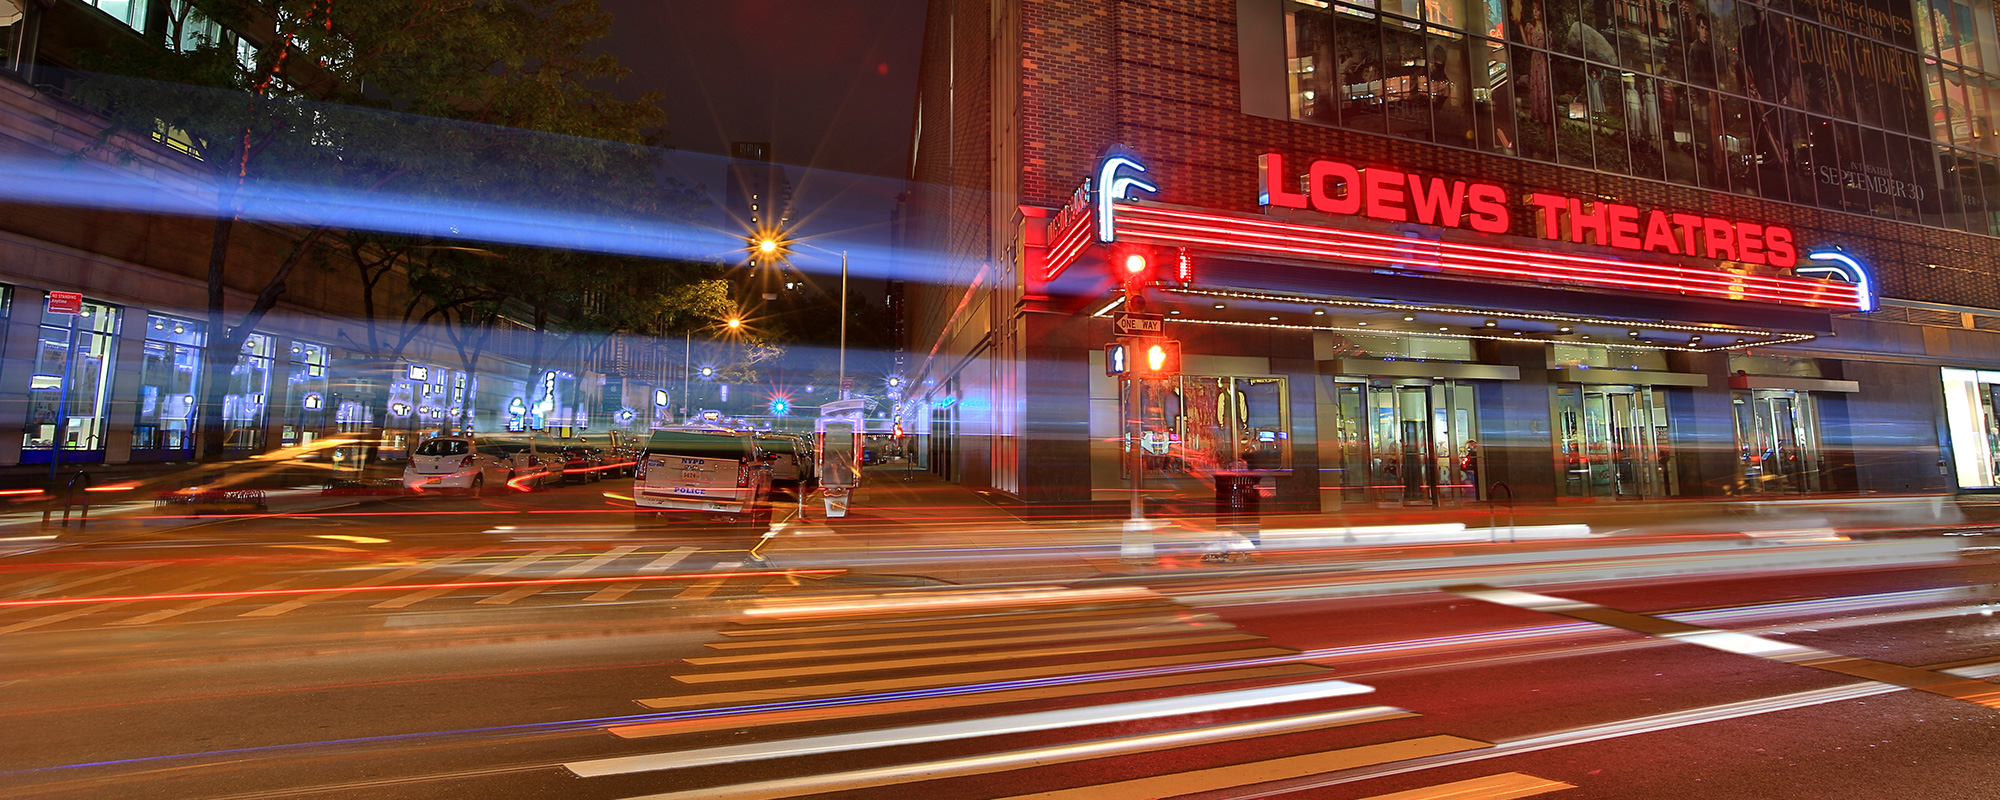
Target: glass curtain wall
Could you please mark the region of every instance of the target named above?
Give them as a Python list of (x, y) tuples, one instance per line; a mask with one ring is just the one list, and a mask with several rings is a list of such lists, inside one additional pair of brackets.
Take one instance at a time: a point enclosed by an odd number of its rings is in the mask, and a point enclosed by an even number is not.
[(85, 301), (76, 315), (43, 311), (29, 398), (22, 457), (24, 461), (46, 462), (55, 458), (59, 446), (63, 462), (102, 460), (111, 376), (121, 311), (113, 306)]
[(1946, 0), (1883, 0), (1876, 2), (1743, 2), (1739, 0), (1315, 0), (1286, 3), (1291, 114), (1302, 121), (1971, 232), (2000, 236), (2000, 52), (1996, 52), (1993, 3)]
[(135, 453), (151, 458), (189, 457), (196, 446), (196, 412), (205, 328), (201, 323), (162, 315), (149, 315), (140, 374), (139, 400), (132, 445)]

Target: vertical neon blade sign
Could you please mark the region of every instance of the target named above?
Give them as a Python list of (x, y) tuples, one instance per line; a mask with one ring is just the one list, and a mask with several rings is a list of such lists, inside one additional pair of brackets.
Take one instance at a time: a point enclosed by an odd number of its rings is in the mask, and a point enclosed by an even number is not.
[(1112, 155), (1102, 161), (1098, 169), (1095, 184), (1097, 189), (1096, 208), (1098, 241), (1108, 243), (1114, 241), (1113, 202), (1127, 198), (1128, 191), (1134, 189), (1156, 194), (1158, 190), (1156, 185), (1133, 173), (1146, 173), (1146, 167), (1135, 158), (1125, 155)]
[(1855, 258), (1837, 250), (1810, 252), (1808, 260), (1821, 263), (1797, 265), (1793, 269), (1794, 274), (1838, 279), (1854, 284), (1859, 298), (1858, 311), (1867, 312), (1874, 310), (1875, 301), (1874, 292), (1865, 267)]

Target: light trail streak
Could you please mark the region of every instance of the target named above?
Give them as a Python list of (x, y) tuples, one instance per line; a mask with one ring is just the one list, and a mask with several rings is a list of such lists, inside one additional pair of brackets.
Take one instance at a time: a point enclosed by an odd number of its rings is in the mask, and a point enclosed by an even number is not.
[(196, 592), (153, 595), (105, 596), (0, 601), (0, 607), (34, 607), (118, 602), (201, 599), (220, 597), (235, 598), (380, 591), (395, 591), (416, 589), (506, 587), (634, 581), (652, 581), (829, 575), (846, 573), (844, 569), (822, 568), (818, 569), (723, 572), (665, 575), (556, 578), (501, 581), (473, 581), (454, 583), (412, 584), (255, 590), (232, 592)]

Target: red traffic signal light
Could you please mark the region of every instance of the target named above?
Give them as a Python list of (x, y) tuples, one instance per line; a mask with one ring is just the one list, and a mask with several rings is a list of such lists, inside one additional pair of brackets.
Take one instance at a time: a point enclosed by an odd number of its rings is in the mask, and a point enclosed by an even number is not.
[(1152, 248), (1127, 244), (1116, 247), (1111, 254), (1111, 268), (1116, 280), (1131, 288), (1153, 281), (1157, 264), (1156, 254)]
[(1133, 377), (1150, 379), (1168, 377), (1179, 374), (1182, 369), (1181, 343), (1176, 340), (1160, 338), (1127, 339), (1122, 345), (1127, 350), (1128, 370)]

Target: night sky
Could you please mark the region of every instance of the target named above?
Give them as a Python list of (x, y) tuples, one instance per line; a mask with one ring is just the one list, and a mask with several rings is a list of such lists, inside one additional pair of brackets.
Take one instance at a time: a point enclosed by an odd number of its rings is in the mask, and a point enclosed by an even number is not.
[[(798, 232), (846, 248), (885, 245), (887, 220), (907, 169), (915, 103), (916, 71), (926, 0), (599, 0), (616, 21), (611, 35), (600, 44), (633, 72), (613, 89), (625, 97), (660, 91), (668, 118), (667, 145), (690, 154), (725, 154), (728, 141), (772, 141), (776, 160), (785, 164), (798, 193)], [(700, 183), (720, 201), (724, 174), (720, 158), (680, 157), (688, 183)]]

